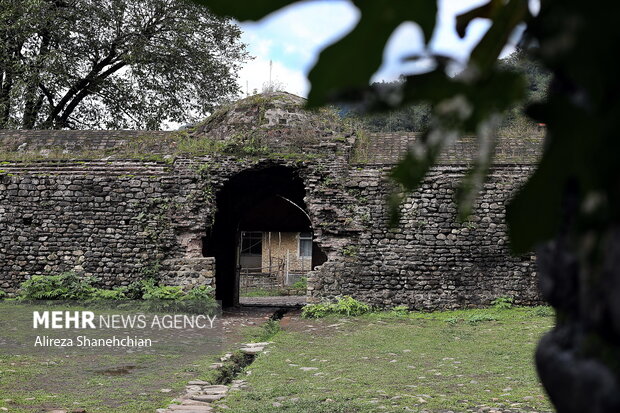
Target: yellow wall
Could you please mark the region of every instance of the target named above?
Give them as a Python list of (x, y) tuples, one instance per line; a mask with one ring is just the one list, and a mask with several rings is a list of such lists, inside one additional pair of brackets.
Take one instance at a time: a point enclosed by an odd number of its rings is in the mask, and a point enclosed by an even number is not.
[(311, 270), (311, 257), (305, 257), (303, 258), (299, 256), (299, 232), (263, 232), (262, 255), (262, 267), (269, 267), (271, 265), (275, 267), (281, 262), (286, 262), (287, 252), (288, 250), (289, 264), (289, 272), (306, 272)]

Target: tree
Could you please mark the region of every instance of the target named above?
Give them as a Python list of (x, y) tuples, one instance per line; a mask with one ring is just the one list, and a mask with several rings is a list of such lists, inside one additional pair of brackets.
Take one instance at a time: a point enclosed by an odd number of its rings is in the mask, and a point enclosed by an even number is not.
[[(513, 70), (524, 75), (527, 86), (524, 104), (514, 105), (505, 114), (498, 132), (502, 135), (514, 137), (526, 133), (537, 133), (538, 126), (523, 113), (524, 105), (542, 101), (546, 98), (550, 75), (540, 64), (529, 59), (525, 50), (519, 48), (514, 52), (497, 63), (506, 70)], [(395, 132), (399, 131), (422, 132), (426, 130), (430, 122), (430, 107), (423, 103), (417, 103), (390, 110), (372, 113), (360, 113), (354, 110), (344, 110), (346, 115), (356, 120), (366, 129), (370, 131)], [(372, 86), (374, 90), (398, 90), (402, 83), (398, 81), (375, 83)]]
[[(417, 132), (421, 132), (427, 129), (430, 121), (430, 108), (427, 104), (421, 103), (401, 107), (396, 109), (372, 113), (365, 113), (364, 108), (359, 108), (354, 105), (341, 105), (341, 112), (347, 117), (359, 123), (365, 129), (372, 132), (396, 132), (400, 131)], [(373, 89), (383, 89), (387, 91), (398, 89), (402, 83), (398, 81), (373, 83)]]
[(531, 59), (526, 50), (517, 47), (517, 50), (507, 57), (499, 61), (500, 65), (510, 70), (514, 70), (524, 75), (526, 83), (525, 96), (522, 102), (514, 106), (505, 113), (499, 132), (505, 136), (518, 137), (534, 134), (538, 134), (538, 125), (524, 113), (524, 108), (529, 105), (544, 101), (548, 93), (548, 88), (551, 78), (550, 72), (545, 69), (541, 64)]
[(244, 44), (240, 43), (240, 30), (230, 19), (215, 16), (202, 7), (180, 0), (0, 0), (0, 128), (158, 128), (164, 122), (189, 122), (208, 113), (217, 105), (235, 97), (237, 92), (236, 73), (240, 65), (247, 57)]
[[(472, 52), (466, 70), (454, 79), (446, 74), (446, 56), (434, 56), (437, 68), (425, 74), (405, 76), (400, 99), (388, 99), (367, 85), (380, 64), (383, 48), (391, 33), (404, 21), (414, 21), (420, 26), (428, 43), (434, 28), (437, 11), (436, 0), (397, 0), (373, 1), (353, 0), (361, 15), (357, 26), (346, 36), (326, 48), (309, 74), (312, 85), (307, 105), (316, 106), (335, 100), (365, 100), (369, 107), (395, 107), (418, 102), (427, 102), (432, 106), (433, 118), (431, 128), (420, 142), (418, 150), (408, 152), (392, 175), (407, 189), (414, 189), (443, 148), (464, 133), (477, 133), (480, 149), (479, 160), (462, 182), (461, 211), (466, 216), (476, 189), (480, 187), (489, 164), (500, 114), (526, 97), (526, 84), (523, 77), (495, 62), (517, 25), (527, 25), (522, 44), (552, 75), (548, 98), (527, 108), (530, 118), (548, 125), (544, 152), (536, 171), (507, 206), (510, 243), (515, 254), (537, 249), (542, 294), (556, 310), (556, 327), (539, 342), (536, 358), (539, 375), (558, 412), (620, 412), (620, 164), (618, 157), (620, 146), (620, 77), (614, 64), (620, 45), (620, 32), (615, 28), (619, 5), (613, 2), (593, 4), (579, 0), (541, 0), (539, 14), (531, 15), (527, 0), (493, 0), (462, 15), (456, 20), (456, 29), (462, 36), (474, 18), (489, 18), (491, 26)], [(240, 20), (258, 19), (295, 1), (277, 0), (240, 5), (226, 0), (199, 0), (216, 13), (234, 16)]]

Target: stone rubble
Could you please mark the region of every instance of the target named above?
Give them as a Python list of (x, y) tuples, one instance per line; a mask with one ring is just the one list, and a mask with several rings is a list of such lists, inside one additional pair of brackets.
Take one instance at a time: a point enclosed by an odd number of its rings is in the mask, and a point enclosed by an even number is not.
[[(229, 391), (236, 391), (246, 387), (246, 383), (244, 380), (236, 379), (231, 381), (231, 385), (215, 385), (203, 380), (192, 380), (187, 383), (185, 390), (185, 394), (173, 400), (173, 404), (161, 409), (157, 409), (155, 413), (188, 413), (213, 412), (214, 410), (212, 403), (224, 398)], [(259, 343), (244, 343), (239, 349), (242, 353), (256, 356), (264, 351), (269, 342), (261, 342)], [(210, 367), (216, 369), (223, 367), (225, 361), (228, 361), (232, 357), (232, 353), (227, 353), (219, 359), (222, 362), (212, 363)]]

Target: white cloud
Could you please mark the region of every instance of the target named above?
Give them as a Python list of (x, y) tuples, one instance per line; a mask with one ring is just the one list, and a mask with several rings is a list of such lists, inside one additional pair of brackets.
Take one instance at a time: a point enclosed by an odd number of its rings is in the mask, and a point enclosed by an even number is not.
[[(248, 91), (251, 95), (254, 89), (260, 92), (264, 84), (268, 84), (269, 78), (269, 60), (262, 57), (258, 57), (245, 65), (239, 73), (239, 82), (244, 96)], [(299, 96), (306, 97), (309, 89), (309, 84), (304, 73), (299, 70), (293, 70), (283, 65), (279, 62), (273, 62), (272, 67), (272, 82), (275, 84), (280, 84), (284, 86), (284, 90)]]
[(261, 90), (263, 82), (268, 82), (269, 60), (273, 60), (273, 79), (285, 84), (288, 92), (306, 97), (309, 86), (306, 76), (323, 47), (345, 34), (353, 27), (359, 17), (359, 12), (348, 1), (334, 1), (316, 0), (318, 1), (305, 2), (293, 7), (288, 7), (271, 15), (259, 22), (240, 23), (243, 31), (242, 41), (248, 44), (248, 50), (256, 59), (248, 63), (240, 73), (240, 83), (245, 93), (247, 80), (251, 92), (254, 88)]
[[(273, 77), (286, 85), (288, 91), (303, 96), (307, 95), (308, 83), (305, 77), (315, 62), (321, 50), (326, 46), (344, 35), (354, 27), (359, 17), (359, 12), (349, 1), (337, 0), (315, 0), (288, 7), (271, 15), (259, 22), (242, 23), (243, 39), (249, 46), (249, 52), (257, 58), (246, 65), (240, 74), (242, 90), (246, 91), (246, 80), (251, 91), (255, 88), (259, 90), (268, 79), (269, 73), (269, 60), (273, 60)], [(483, 19), (476, 19), (469, 25), (465, 38), (461, 39), (457, 34), (455, 28), (455, 17), (460, 14), (485, 3), (488, 0), (440, 0), (436, 28), (429, 46), (432, 53), (447, 55), (464, 64), (473, 48), (489, 28), (490, 22)], [(414, 23), (403, 23), (392, 35), (384, 51), (384, 61), (372, 81), (396, 79), (401, 73), (413, 73), (430, 70), (432, 66), (428, 59), (415, 62), (403, 62), (403, 58), (424, 51), (421, 29)], [(512, 38), (512, 42), (502, 52), (503, 58), (514, 50), (514, 43), (524, 29), (520, 28)], [(531, 4), (540, 0), (530, 0)]]

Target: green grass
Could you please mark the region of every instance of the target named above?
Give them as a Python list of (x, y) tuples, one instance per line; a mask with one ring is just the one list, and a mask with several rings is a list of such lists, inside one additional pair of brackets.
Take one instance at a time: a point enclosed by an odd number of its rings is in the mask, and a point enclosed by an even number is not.
[(241, 297), (260, 297), (275, 296), (279, 296), (283, 295), (284, 292), (280, 290), (276, 289), (273, 290), (269, 289), (253, 289), (251, 290), (241, 291), (240, 294)]
[[(231, 393), (220, 403), (229, 407), (225, 412), (364, 412), (391, 411), (438, 412), (446, 410), (464, 412), (484, 406), (506, 408), (512, 411), (552, 411), (535, 374), (532, 360), (536, 342), (553, 324), (553, 313), (548, 307), (468, 310), (427, 313), (410, 313), (401, 308), (394, 311), (369, 313), (358, 317), (329, 316), (321, 319), (301, 319), (286, 322), (282, 331), (277, 321), (240, 331), (248, 341), (273, 341), (266, 352), (240, 374), (248, 383), (249, 389)], [(12, 412), (33, 412), (51, 408), (84, 409), (89, 412), (151, 412), (168, 404), (172, 398), (181, 393), (186, 382), (193, 379), (213, 381), (220, 373), (207, 367), (216, 359), (214, 353), (194, 356), (156, 354), (90, 354), (68, 356), (44, 351), (39, 354), (0, 354), (0, 406)], [(17, 317), (10, 312), (17, 304), (0, 303), (0, 326), (9, 338)], [(129, 375), (103, 376), (101, 370), (124, 365), (136, 366)], [(171, 393), (162, 393), (160, 389), (172, 389)], [(301, 367), (315, 368), (304, 372)]]
[[(538, 380), (532, 363), (535, 344), (543, 333), (551, 328), (553, 321), (548, 309), (534, 308), (495, 309), (469, 310), (429, 313), (383, 312), (352, 318), (329, 317), (317, 320), (300, 320), (296, 325), (271, 337), (274, 344), (249, 367), (252, 374), (245, 376), (250, 390), (232, 393), (222, 403), (229, 407), (226, 412), (334, 412), (421, 411), (438, 412), (444, 409), (462, 412), (484, 406), (504, 408), (519, 411), (552, 411)], [(314, 367), (306, 372), (300, 367)]]
[[(175, 331), (170, 331), (168, 340), (157, 345), (153, 351), (143, 352), (137, 351), (131, 352), (73, 351), (69, 353), (43, 348), (35, 350), (16, 349), (5, 351), (0, 347), (0, 407), (12, 412), (36, 412), (53, 408), (70, 410), (80, 408), (90, 412), (115, 412), (120, 413), (153, 412), (158, 408), (167, 406), (173, 398), (182, 393), (188, 381), (194, 379), (212, 379), (214, 371), (208, 367), (222, 352), (221, 346), (216, 345), (203, 352), (179, 352), (176, 341), (202, 342), (206, 339), (201, 336), (191, 336)], [(18, 303), (0, 302), (0, 342), (5, 340), (28, 343), (36, 333), (30, 328), (32, 321), (31, 308), (41, 308)], [(124, 366), (133, 366), (127, 375), (111, 375), (103, 374), (105, 370), (118, 368)], [(61, 337), (73, 336), (72, 331), (46, 330), (42, 334)], [(85, 334), (96, 337), (96, 331), (92, 330)], [(122, 309), (112, 313), (125, 313)], [(164, 338), (163, 332), (156, 338)], [(161, 389), (172, 389), (162, 393)]]

